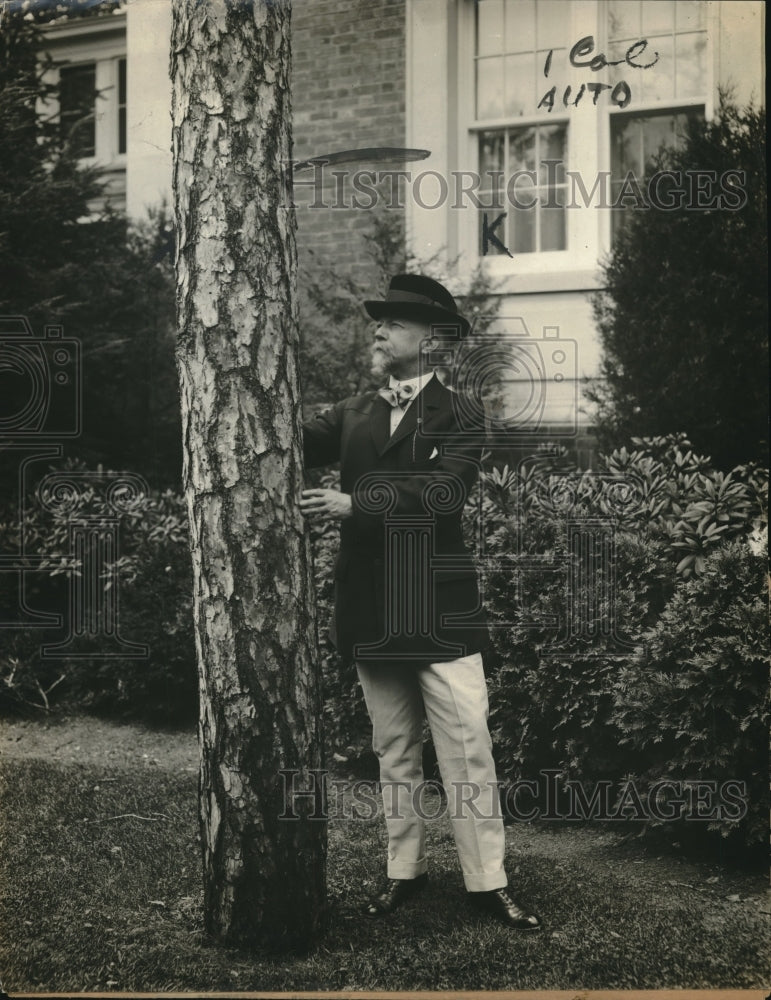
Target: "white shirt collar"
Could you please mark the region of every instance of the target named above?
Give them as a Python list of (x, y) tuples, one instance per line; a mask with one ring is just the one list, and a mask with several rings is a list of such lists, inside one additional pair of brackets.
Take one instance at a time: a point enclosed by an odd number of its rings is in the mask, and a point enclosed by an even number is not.
[(420, 392), (431, 379), (434, 373), (431, 371), (413, 378), (400, 380), (391, 375), (389, 378), (389, 388), (394, 388), (401, 386), (409, 385), (413, 387), (416, 395)]

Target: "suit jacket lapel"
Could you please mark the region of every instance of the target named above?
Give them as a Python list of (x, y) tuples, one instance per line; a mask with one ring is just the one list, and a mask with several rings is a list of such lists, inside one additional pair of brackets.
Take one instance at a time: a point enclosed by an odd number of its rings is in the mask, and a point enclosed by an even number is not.
[[(443, 393), (448, 392), (434, 374), (415, 399), (411, 403), (393, 434), (387, 438), (379, 454), (381, 455), (406, 437), (415, 432), (419, 418), (424, 422), (430, 419), (431, 414), (440, 407)], [(384, 406), (389, 412), (386, 416), (386, 434), (390, 424), (390, 405), (383, 399)]]
[(382, 455), (389, 441), (390, 429), (390, 418), (391, 406), (386, 400), (376, 394), (372, 402), (369, 417), (370, 431), (378, 456)]

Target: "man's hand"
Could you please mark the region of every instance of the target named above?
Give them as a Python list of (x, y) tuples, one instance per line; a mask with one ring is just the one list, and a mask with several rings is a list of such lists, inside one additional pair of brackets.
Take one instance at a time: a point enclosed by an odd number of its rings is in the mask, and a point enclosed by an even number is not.
[(336, 490), (316, 488), (303, 491), (300, 506), (301, 512), (310, 517), (318, 517), (341, 520), (351, 517), (353, 512), (351, 496)]

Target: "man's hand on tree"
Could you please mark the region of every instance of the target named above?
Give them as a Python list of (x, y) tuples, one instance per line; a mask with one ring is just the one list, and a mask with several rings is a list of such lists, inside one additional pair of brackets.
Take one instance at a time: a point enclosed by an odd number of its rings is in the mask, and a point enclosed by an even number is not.
[(351, 496), (336, 490), (316, 488), (314, 489), (303, 490), (300, 505), (301, 512), (307, 516), (341, 520), (351, 517), (353, 513)]

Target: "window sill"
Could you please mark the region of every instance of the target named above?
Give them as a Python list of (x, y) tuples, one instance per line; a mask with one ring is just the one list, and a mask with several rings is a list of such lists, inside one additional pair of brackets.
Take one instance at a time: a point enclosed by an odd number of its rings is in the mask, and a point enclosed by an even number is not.
[(583, 291), (591, 292), (603, 287), (601, 273), (596, 265), (588, 267), (576, 267), (574, 261), (566, 260), (562, 267), (556, 268), (551, 261), (548, 270), (524, 272), (516, 270), (522, 257), (498, 261), (494, 267), (486, 268), (495, 286), (495, 294), (507, 295)]
[(80, 157), (78, 161), (79, 165), (84, 168), (94, 167), (108, 172), (123, 171), (127, 170), (127, 157), (125, 153), (123, 154), (117, 154), (109, 158), (101, 158), (98, 156)]

